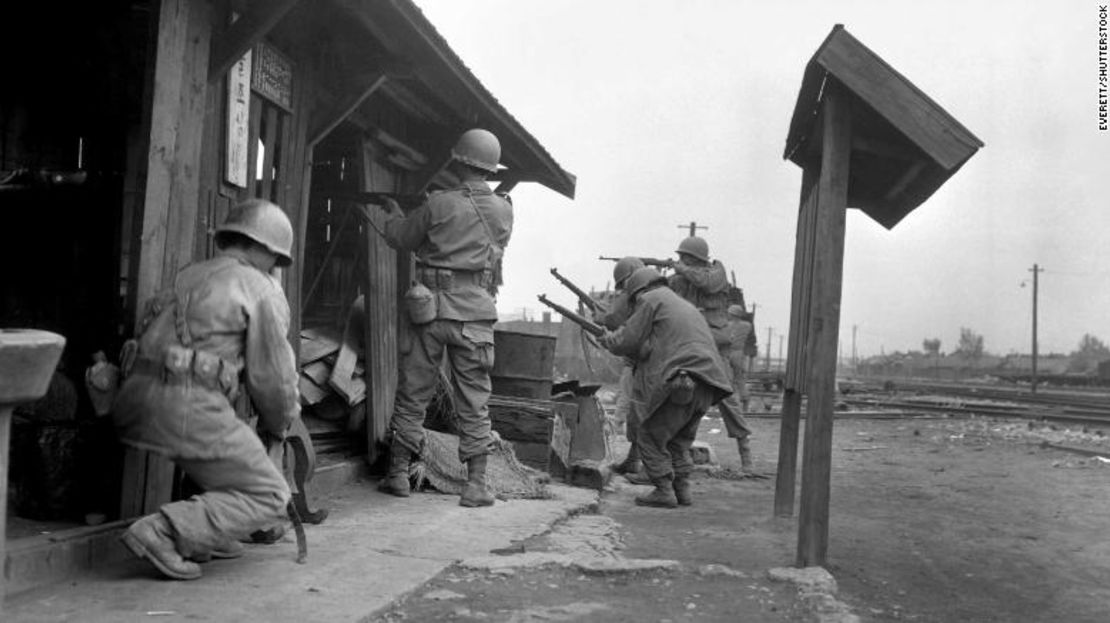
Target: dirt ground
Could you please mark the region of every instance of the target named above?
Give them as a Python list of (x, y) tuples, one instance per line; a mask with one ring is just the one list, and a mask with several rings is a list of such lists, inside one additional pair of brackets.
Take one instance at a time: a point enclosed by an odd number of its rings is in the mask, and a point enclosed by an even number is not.
[[(1071, 431), (1007, 420), (942, 418), (876, 419), (841, 417), (835, 422), (828, 567), (839, 584), (838, 599), (863, 621), (989, 622), (994, 621), (1110, 621), (1110, 510), (1110, 462), (1040, 446), (1045, 441), (1106, 450), (1110, 458), (1110, 442), (1099, 433)], [(805, 621), (817, 618), (797, 597), (792, 586), (768, 581), (767, 569), (792, 565), (796, 546), (796, 521), (772, 518), (774, 481), (727, 478), (738, 462), (733, 442), (725, 437), (719, 418), (705, 419), (698, 437), (715, 448), (726, 476), (703, 474), (694, 482), (695, 506), (673, 510), (636, 508), (631, 497), (644, 489), (622, 485), (603, 495), (600, 513), (619, 524), (619, 553), (626, 558), (662, 558), (680, 561), (679, 569), (598, 576), (552, 567), (497, 573), (451, 569), (383, 615), (380, 621)], [(778, 419), (753, 418), (755, 458), (759, 471), (773, 473), (777, 461)], [(547, 545), (542, 540), (521, 544), (521, 550), (543, 550)], [(705, 572), (722, 566), (732, 570), (728, 576)]]

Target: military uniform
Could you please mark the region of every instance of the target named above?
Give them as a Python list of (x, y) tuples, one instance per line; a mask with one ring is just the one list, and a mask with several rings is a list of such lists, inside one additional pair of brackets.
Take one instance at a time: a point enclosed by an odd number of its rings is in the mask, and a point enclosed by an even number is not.
[[(642, 418), (642, 398), (635, 392), (634, 375), (635, 357), (625, 357), (618, 383), (618, 393), (615, 410), (615, 419), (625, 424), (626, 437), (635, 449), (636, 430)], [(628, 293), (622, 290), (610, 298), (608, 311), (595, 315), (594, 321), (610, 330), (615, 330), (624, 324), (632, 313)], [(638, 452), (633, 448), (633, 457), (638, 459)]]
[(456, 411), (459, 419), (459, 459), (463, 462), (489, 453), (491, 440), (488, 401), (491, 390), (489, 373), (493, 365), (493, 325), (498, 318), (493, 295), (500, 279), (500, 259), (512, 233), (513, 213), (509, 200), (493, 192), (485, 181), (468, 181), (451, 190), (436, 193), (407, 217), (396, 211), (387, 214), (384, 230), (386, 241), (396, 249), (413, 251), (416, 259), (415, 279), (433, 291), (436, 307), (435, 319), (426, 324), (412, 326), (412, 344), (403, 347), (399, 383), (391, 425), (394, 441), (416, 456), (423, 450), (425, 436), (423, 426), (425, 410), (434, 393), (444, 352), (452, 369)]
[[(637, 358), (635, 376), (636, 391), (644, 398), (643, 409), (645, 416), (638, 429), (637, 441), (646, 472), (653, 483), (685, 479), (693, 467), (688, 451), (695, 438), (698, 425), (707, 408), (729, 394), (731, 389), (712, 335), (698, 310), (667, 287), (658, 287), (638, 293), (633, 314), (622, 327), (601, 337), (602, 344), (615, 354)], [(685, 388), (676, 387), (676, 382), (683, 373), (693, 382)]]
[(726, 362), (731, 369), (731, 376), (733, 388), (744, 410), (747, 410), (750, 397), (750, 390), (748, 389), (746, 377), (747, 359), (756, 353), (757, 347), (753, 324), (749, 321), (729, 314), (731, 347)]
[(183, 558), (203, 559), (255, 531), (282, 521), (291, 494), (285, 478), (268, 456), (257, 433), (236, 415), (233, 404), (241, 393), (241, 381), (259, 415), (259, 426), (279, 438), (300, 413), (294, 353), (288, 341), (289, 307), (278, 281), (250, 264), (240, 249), (231, 248), (208, 260), (188, 266), (177, 274), (173, 287), (151, 301), (138, 340), (137, 356), (116, 399), (112, 413), (122, 442), (165, 455), (176, 463), (205, 493), (161, 506), (160, 512), (172, 527), (177, 551)]
[[(669, 287), (677, 294), (694, 305), (703, 315), (713, 336), (720, 358), (728, 366), (731, 359), (732, 344), (727, 313), (729, 286), (725, 267), (719, 261), (715, 260), (705, 266), (696, 266), (678, 263), (673, 266), (675, 272), (668, 281)], [(751, 435), (751, 429), (743, 415), (743, 410), (738, 397), (734, 394), (720, 403), (718, 407), (729, 436), (738, 439), (745, 439)]]

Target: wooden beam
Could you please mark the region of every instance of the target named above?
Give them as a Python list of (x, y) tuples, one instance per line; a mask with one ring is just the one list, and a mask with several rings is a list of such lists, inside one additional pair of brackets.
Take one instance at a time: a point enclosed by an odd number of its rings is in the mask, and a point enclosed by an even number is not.
[[(803, 296), (802, 290), (812, 289), (812, 268), (816, 190), (814, 183), (818, 172), (815, 166), (803, 170), (803, 176), (797, 226), (791, 317), (788, 339), (788, 369), (793, 370), (804, 366), (804, 351), (800, 346), (805, 341), (809, 319), (811, 315), (808, 303), (811, 297), (807, 294)], [(774, 506), (774, 516), (779, 517), (792, 517), (794, 504), (798, 440), (800, 428), (801, 401), (804, 384), (790, 381), (784, 388)]]
[(222, 78), (232, 65), (274, 28), (281, 19), (296, 5), (298, 0), (270, 0), (265, 2), (251, 2), (246, 12), (242, 15), (224, 32), (216, 35), (212, 42), (212, 51), (208, 63), (208, 80), (211, 82)]
[(352, 80), (350, 90), (339, 97), (334, 105), (326, 110), (315, 113), (309, 123), (308, 145), (310, 149), (316, 145), (386, 82), (387, 78), (386, 74), (381, 71), (366, 75), (362, 80)]
[[(210, 3), (185, 0), (163, 0), (157, 17), (154, 86), (151, 107), (151, 125), (136, 288), (136, 314), (142, 313), (143, 303), (170, 281), (179, 269), (193, 260), (199, 193), (199, 176), (207, 91), (207, 74), (212, 13)], [(121, 508), (124, 517), (154, 511), (162, 503), (169, 501), (173, 478), (173, 465), (160, 456), (136, 450), (137, 456), (125, 463)]]
[(796, 566), (825, 566), (827, 553), (833, 417), (838, 343), (847, 197), (851, 142), (851, 118), (846, 94), (838, 82), (830, 80), (827, 86), (822, 127), (822, 164), (817, 187), (818, 196), (812, 309), (813, 313), (808, 339), (809, 369), (807, 380), (808, 401), (803, 459), (799, 530)]

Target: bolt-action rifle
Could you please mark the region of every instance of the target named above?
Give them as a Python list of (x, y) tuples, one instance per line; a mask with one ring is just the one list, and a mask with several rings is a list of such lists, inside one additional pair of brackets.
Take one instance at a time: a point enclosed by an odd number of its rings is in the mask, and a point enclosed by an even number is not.
[[(671, 268), (675, 262), (670, 259), (663, 259), (647, 257), (640, 257), (641, 262), (646, 266), (650, 266), (658, 268)], [(599, 256), (599, 260), (603, 260), (616, 262), (623, 258), (617, 257)]]
[(602, 303), (591, 297), (584, 291), (571, 281), (560, 274), (556, 268), (551, 268), (550, 271), (553, 276), (568, 289), (575, 294), (583, 305), (595, 313), (606, 313), (608, 310)]
[(577, 324), (584, 330), (595, 337), (599, 337), (605, 333), (605, 329), (601, 326), (562, 306), (547, 299), (546, 295), (539, 295), (538, 300), (567, 319)]
[(394, 199), (405, 211), (414, 209), (424, 203), (428, 196), (426, 193), (416, 193), (410, 194), (383, 192), (339, 192), (330, 194), (330, 198), (343, 201), (350, 201), (356, 203), (384, 206), (387, 199)]

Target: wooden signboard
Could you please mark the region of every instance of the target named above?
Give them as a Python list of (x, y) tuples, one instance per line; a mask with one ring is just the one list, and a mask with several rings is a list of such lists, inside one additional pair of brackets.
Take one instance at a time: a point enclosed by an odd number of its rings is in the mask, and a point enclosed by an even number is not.
[(293, 65), (291, 60), (274, 47), (261, 41), (254, 48), (254, 69), (251, 81), (251, 88), (261, 96), (287, 111), (291, 112)]
[(228, 72), (228, 111), (226, 165), (225, 179), (229, 183), (242, 188), (247, 187), (248, 173), (250, 92), (248, 86), (252, 62), (252, 54), (249, 50)]

